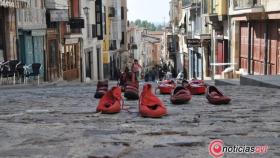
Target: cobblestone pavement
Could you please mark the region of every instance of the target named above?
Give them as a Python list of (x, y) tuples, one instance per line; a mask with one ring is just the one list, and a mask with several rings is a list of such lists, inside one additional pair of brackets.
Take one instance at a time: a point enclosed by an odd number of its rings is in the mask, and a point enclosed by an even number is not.
[(252, 154), (226, 154), (225, 157), (280, 157), (280, 90), (267, 88), (239, 86), (220, 86), (224, 92), (232, 97), (232, 103), (228, 105), (218, 106), (211, 105), (206, 101), (205, 96), (194, 96), (190, 103), (183, 105), (171, 105), (168, 95), (160, 96), (167, 106), (169, 115), (160, 119), (141, 118), (138, 114), (138, 108), (137, 101), (126, 101), (124, 105), (129, 106), (130, 112), (124, 111), (114, 115), (105, 115), (94, 113), (99, 100), (93, 99), (96, 86), (78, 85), (80, 86), (58, 86), (39, 88), (0, 89), (0, 157), (46, 157), (109, 158), (113, 157), (130, 158), (167, 158), (210, 157), (208, 153), (208, 146), (211, 140), (218, 138), (224, 140), (226, 145), (269, 145), (268, 153), (262, 155)]

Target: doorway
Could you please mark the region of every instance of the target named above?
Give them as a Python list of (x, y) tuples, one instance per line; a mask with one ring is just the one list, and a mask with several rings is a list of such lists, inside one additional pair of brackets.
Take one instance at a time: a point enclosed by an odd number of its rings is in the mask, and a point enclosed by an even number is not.
[(92, 79), (92, 52), (90, 51), (91, 52), (87, 52), (86, 55), (85, 61), (86, 67), (86, 78), (88, 78)]
[(5, 47), (5, 33), (4, 35), (5, 26), (4, 19), (5, 15), (3, 9), (4, 11), (3, 7), (0, 7), (0, 14), (3, 16), (0, 16), (0, 24), (1, 22), (0, 29), (0, 62), (3, 61), (4, 61), (5, 55), (4, 57)]
[(101, 80), (101, 63), (102, 65), (101, 60), (102, 62), (101, 57), (101, 49), (99, 48), (97, 48), (97, 68), (98, 76), (98, 80)]

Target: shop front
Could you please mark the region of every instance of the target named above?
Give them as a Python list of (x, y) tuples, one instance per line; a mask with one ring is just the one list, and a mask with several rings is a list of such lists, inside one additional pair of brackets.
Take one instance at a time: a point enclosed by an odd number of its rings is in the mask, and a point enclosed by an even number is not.
[(65, 39), (64, 51), (62, 53), (62, 63), (63, 75), (63, 79), (68, 81), (75, 80), (79, 79), (80, 75), (80, 48), (79, 39), (77, 38), (73, 38), (69, 39)]

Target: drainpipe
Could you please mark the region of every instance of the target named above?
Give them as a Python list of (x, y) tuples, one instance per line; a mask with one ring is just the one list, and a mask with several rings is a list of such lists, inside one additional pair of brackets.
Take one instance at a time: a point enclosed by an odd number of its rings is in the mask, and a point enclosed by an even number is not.
[(264, 25), (265, 29), (264, 37), (265, 39), (265, 49), (264, 53), (265, 51), (264, 62), (264, 75), (268, 75), (268, 67), (267, 69), (268, 61), (268, 35), (269, 37), (268, 32), (268, 22), (269, 21), (265, 20), (265, 25), (264, 23), (265, 27)]
[[(83, 35), (80, 39), (80, 80), (81, 82), (85, 82), (85, 80), (83, 70), (84, 62), (83, 64), (84, 52), (84, 48), (83, 50), (84, 46), (84, 44)], [(83, 7), (82, 3), (82, 0), (80, 0), (79, 3), (79, 15), (82, 16), (82, 5)], [(89, 16), (85, 15), (87, 19), (86, 19), (87, 21), (87, 25), (88, 23), (88, 17)], [(82, 30), (80, 27), (80, 31), (82, 32)], [(87, 26), (88, 28), (88, 25)]]
[(248, 64), (248, 69), (247, 67), (248, 71), (248, 74), (251, 74), (251, 56), (252, 52), (251, 45), (251, 23), (252, 22), (248, 21), (248, 62), (247, 60)]
[(212, 64), (211, 68), (212, 72), (211, 76), (211, 80), (215, 80), (215, 47), (214, 49), (215, 45), (215, 39), (214, 37), (215, 33), (213, 29), (213, 25), (211, 29), (211, 60)]
[[(231, 29), (231, 18), (229, 14), (230, 0), (226, 1), (228, 2), (227, 6), (228, 6), (227, 10), (228, 22), (228, 62), (231, 63), (232, 62), (231, 59), (231, 32), (232, 34)], [(232, 65), (233, 67), (235, 66), (233, 65)]]

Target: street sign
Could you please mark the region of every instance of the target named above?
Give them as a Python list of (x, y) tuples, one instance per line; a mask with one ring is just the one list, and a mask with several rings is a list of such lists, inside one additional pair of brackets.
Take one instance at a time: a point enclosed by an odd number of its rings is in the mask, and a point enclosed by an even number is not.
[(197, 47), (201, 47), (201, 40), (199, 39), (187, 39), (187, 47), (190, 48)]
[(27, 6), (27, 2), (23, 0), (0, 0), (0, 6), (2, 6), (8, 8), (26, 8)]
[(50, 10), (50, 20), (51, 22), (64, 21), (69, 21), (68, 12), (68, 10)]
[(79, 39), (77, 38), (68, 38), (70, 39), (65, 39), (65, 44), (70, 45), (71, 44), (75, 44), (79, 42)]

